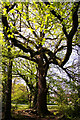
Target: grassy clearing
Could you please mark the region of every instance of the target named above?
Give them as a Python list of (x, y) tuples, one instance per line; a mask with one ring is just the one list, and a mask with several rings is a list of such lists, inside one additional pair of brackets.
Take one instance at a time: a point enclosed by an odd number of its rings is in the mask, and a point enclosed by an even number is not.
[[(48, 105), (48, 107), (49, 111), (53, 112), (53, 114), (45, 116), (46, 117), (40, 117), (37, 113), (36, 115), (36, 111), (32, 109), (29, 109), (29, 105), (23, 104), (19, 104), (15, 105), (17, 104), (12, 104), (12, 117), (16, 119), (16, 120), (20, 119), (18, 120), (36, 120), (36, 118), (38, 118), (37, 120), (39, 120), (39, 118), (39, 116), (41, 120), (44, 120), (42, 119), (47, 120), (53, 120), (51, 119), (55, 120), (55, 118), (57, 114), (57, 106), (53, 105)], [(55, 108), (55, 112), (54, 110)]]
[(11, 104), (12, 106), (12, 111), (13, 109), (18, 110), (24, 110), (29, 109), (29, 105), (23, 104)]
[[(24, 110), (29, 109), (29, 105), (25, 104), (10, 104), (12, 105), (12, 109), (20, 110)], [(52, 111), (50, 110), (58, 110), (58, 105), (48, 105), (47, 104), (48, 110)]]
[[(64, 106), (52, 105), (47, 105), (49, 111), (50, 111), (54, 114), (49, 116), (46, 116), (47, 119), (48, 117), (52, 118), (55, 120), (57, 117), (57, 119), (66, 120), (64, 119), (69, 120), (80, 120), (80, 116), (79, 118), (80, 115), (76, 115), (76, 111), (74, 112), (73, 106), (71, 106), (67, 105), (69, 106), (62, 105)], [(14, 111), (18, 113), (17, 115), (16, 113), (18, 119), (20, 116), (20, 112), (21, 114), (23, 110), (23, 113), (26, 113), (27, 116), (27, 114), (31, 115), (32, 113), (29, 112), (33, 109), (31, 109), (30, 110), (29, 105), (25, 104), (19, 104), (15, 105), (17, 104), (12, 104), (12, 110), (13, 112), (11, 113), (14, 113)], [(56, 118), (55, 119), (52, 117), (54, 116), (54, 117)], [(24, 115), (22, 116), (24, 119)], [(29, 110), (26, 112), (24, 111)], [(22, 118), (21, 120), (23, 120)], [(16, 119), (16, 116), (15, 117)]]

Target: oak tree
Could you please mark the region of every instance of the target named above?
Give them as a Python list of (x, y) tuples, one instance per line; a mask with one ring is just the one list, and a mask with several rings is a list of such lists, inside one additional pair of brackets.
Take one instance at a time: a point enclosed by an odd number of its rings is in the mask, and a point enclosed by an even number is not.
[(21, 57), (27, 59), (36, 63), (37, 63), (38, 67), (37, 69), (38, 71), (38, 91), (37, 108), (38, 112), (40, 115), (44, 115), (48, 113), (46, 97), (48, 89), (47, 90), (46, 83), (46, 78), (49, 67), (49, 66), (51, 63), (57, 65), (62, 68), (63, 68), (69, 59), (72, 52), (72, 49), (73, 41), (77, 40), (75, 38), (78, 26), (78, 14), (77, 14), (80, 3), (80, 2), (70, 3), (72, 2), (62, 3), (57, 3), (53, 2), (53, 3), (46, 2), (42, 3), (43, 2), (35, 3), (36, 2), (30, 3), (19, 3), (16, 2), (12, 3), (3, 3), (3, 8), (2, 21), (4, 29), (3, 32), (5, 37), (7, 37), (7, 40), (11, 41), (16, 48), (16, 50), (20, 49), (22, 53), (17, 56), (16, 55), (12, 56)]

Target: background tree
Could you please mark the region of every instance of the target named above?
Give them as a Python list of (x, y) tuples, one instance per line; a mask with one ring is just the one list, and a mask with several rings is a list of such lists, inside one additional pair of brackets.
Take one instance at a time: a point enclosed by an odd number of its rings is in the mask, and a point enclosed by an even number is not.
[[(71, 76), (70, 72), (69, 75), (63, 70), (57, 66), (57, 68), (55, 65), (51, 65), (51, 69), (50, 67), (49, 70), (47, 77), (47, 81), (49, 86), (49, 95), (51, 99), (52, 100), (48, 99), (51, 101), (52, 101), (53, 104), (56, 104), (54, 103), (55, 101), (57, 105), (58, 103), (59, 105), (64, 104), (69, 104), (71, 101), (71, 103), (73, 106), (78, 98), (77, 82), (77, 81), (74, 77), (74, 79), (68, 76)], [(73, 98), (72, 99), (72, 94), (75, 94)], [(76, 94), (76, 98), (75, 100), (75, 96)], [(71, 71), (73, 71), (72, 68)], [(70, 101), (67, 100), (70, 99)]]
[(26, 90), (26, 86), (23, 85), (25, 84), (16, 83), (18, 84), (13, 83), (12, 86), (12, 103), (19, 104), (27, 104), (28, 102), (28, 91)]
[(17, 60), (16, 58), (13, 64), (13, 74), (19, 75), (25, 82), (26, 83), (26, 87), (29, 92), (29, 99), (30, 97), (29, 102), (30, 100), (29, 104), (30, 102), (30, 108), (31, 106), (31, 102), (32, 100), (31, 100), (33, 96), (33, 104), (32, 107), (36, 107), (37, 100), (38, 88), (37, 72), (36, 69), (37, 65), (35, 63), (28, 60), (18, 58)]

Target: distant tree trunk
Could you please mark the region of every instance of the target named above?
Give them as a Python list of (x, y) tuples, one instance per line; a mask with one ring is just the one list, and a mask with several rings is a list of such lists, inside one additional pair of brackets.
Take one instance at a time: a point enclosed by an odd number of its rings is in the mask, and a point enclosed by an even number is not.
[[(30, 109), (31, 108), (32, 94), (31, 90), (29, 91), (26, 84), (26, 90), (27, 90), (28, 96), (27, 96), (28, 97), (27, 100), (28, 100), (28, 104)], [(30, 93), (29, 93), (30, 92)]]
[(37, 107), (37, 100), (38, 90), (35, 90), (33, 101), (33, 108), (36, 109)]
[(36, 87), (34, 89), (34, 95), (33, 104), (33, 108), (35, 108), (36, 110), (37, 106), (37, 102), (38, 90), (38, 71), (37, 69), (36, 80)]
[(29, 98), (29, 108), (31, 108), (31, 104), (32, 98), (32, 93), (30, 91)]

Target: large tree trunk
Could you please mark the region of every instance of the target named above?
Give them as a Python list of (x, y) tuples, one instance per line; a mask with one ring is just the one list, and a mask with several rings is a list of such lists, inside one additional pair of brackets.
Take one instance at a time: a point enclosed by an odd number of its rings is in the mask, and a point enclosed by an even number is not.
[(42, 61), (38, 62), (40, 63), (38, 66), (38, 73), (39, 71), (38, 76), (38, 91), (37, 104), (37, 110), (39, 115), (46, 115), (48, 113), (47, 104), (47, 94), (48, 90), (47, 92), (46, 80), (47, 70), (49, 69), (45, 69), (45, 68)]
[(46, 79), (41, 75), (39, 75), (38, 88), (38, 93), (37, 106), (38, 113), (41, 115), (44, 115), (48, 112), (47, 107), (47, 99), (46, 98), (47, 94), (46, 83)]

